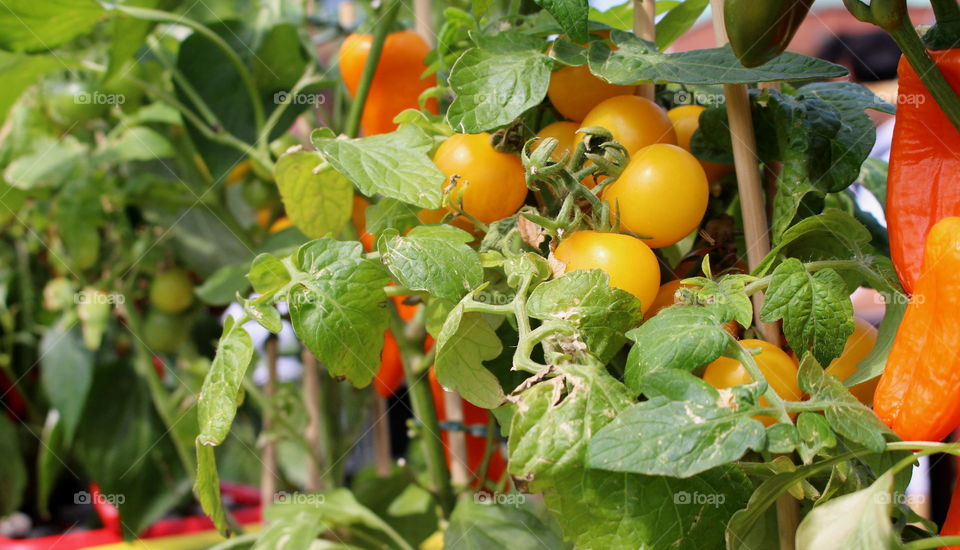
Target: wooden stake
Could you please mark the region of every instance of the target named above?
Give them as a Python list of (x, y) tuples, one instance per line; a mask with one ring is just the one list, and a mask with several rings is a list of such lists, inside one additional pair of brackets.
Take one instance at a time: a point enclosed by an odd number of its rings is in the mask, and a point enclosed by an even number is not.
[(276, 492), (277, 480), (276, 473), (277, 467), (276, 448), (271, 431), (274, 411), (272, 408), (274, 403), (275, 383), (277, 376), (278, 344), (276, 338), (272, 337), (267, 340), (265, 345), (267, 369), (267, 382), (264, 391), (269, 410), (264, 411), (262, 426), (262, 434), (265, 435), (262, 452), (262, 466), (260, 486), (261, 494), (261, 502), (264, 507), (273, 502)]
[[(767, 215), (763, 197), (761, 177), (756, 149), (756, 144), (748, 92), (746, 85), (734, 84), (725, 84), (724, 88), (735, 163), (747, 251), (748, 266), (752, 271), (770, 251), (770, 245)], [(779, 345), (781, 341), (779, 326), (773, 323), (762, 322), (759, 317), (763, 302), (762, 292), (753, 295), (755, 315), (755, 323), (765, 340)], [(728, 42), (723, 20), (723, 0), (711, 0), (714, 29), (718, 46)]]
[(304, 401), (308, 422), (305, 433), (305, 438), (311, 454), (311, 459), (308, 463), (308, 471), (306, 489), (310, 491), (318, 491), (322, 489), (321, 473), (318, 464), (318, 458), (320, 454), (320, 400), (319, 395), (320, 387), (317, 360), (309, 350), (304, 349), (301, 355), (303, 367), (304, 395)]
[[(646, 40), (654, 41), (656, 37), (655, 26), (655, 0), (634, 0), (634, 33), (639, 37)], [(636, 94), (651, 100), (655, 99), (655, 86), (652, 84), (643, 84), (638, 87)]]
[[(470, 481), (470, 473), (468, 469), (468, 458), (466, 450), (466, 435), (464, 431), (452, 430), (448, 432), (448, 444), (451, 457), (450, 464), (451, 479), (456, 486), (463, 487)], [(462, 399), (458, 393), (444, 391), (444, 398), (445, 411), (447, 420), (451, 422), (463, 424), (464, 420)]]

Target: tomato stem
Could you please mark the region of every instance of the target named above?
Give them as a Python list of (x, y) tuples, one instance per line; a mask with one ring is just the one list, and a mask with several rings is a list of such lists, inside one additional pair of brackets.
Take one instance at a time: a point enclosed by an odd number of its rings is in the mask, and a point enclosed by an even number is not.
[(388, 34), (396, 19), (400, 5), (399, 0), (391, 0), (385, 7), (382, 15), (376, 23), (369, 53), (366, 59), (356, 95), (351, 103), (347, 116), (344, 131), (345, 135), (352, 138), (357, 136), (363, 111), (382, 52)]
[(960, 545), (960, 536), (938, 536), (912, 541), (903, 545), (903, 550), (916, 550), (933, 549), (953, 545)]

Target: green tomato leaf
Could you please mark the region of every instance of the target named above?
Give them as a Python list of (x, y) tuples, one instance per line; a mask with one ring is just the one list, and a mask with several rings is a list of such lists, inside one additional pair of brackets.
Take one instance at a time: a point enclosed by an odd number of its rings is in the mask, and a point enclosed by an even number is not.
[(873, 122), (865, 110), (870, 109), (889, 114), (894, 114), (894, 107), (873, 94), (868, 88), (852, 82), (823, 82), (806, 85), (798, 90), (802, 96), (813, 96), (827, 103), (839, 117), (841, 126), (833, 139), (829, 141), (830, 154), (822, 159), (829, 168), (824, 174), (826, 179), (825, 187), (829, 191), (837, 191), (845, 188), (859, 177), (861, 166), (870, 154), (876, 139)]
[(826, 420), (835, 432), (876, 452), (881, 452), (885, 447), (886, 435), (891, 435), (890, 431), (871, 410), (858, 401), (835, 376), (826, 374), (816, 360), (811, 354), (806, 354), (802, 360), (798, 374), (799, 387), (811, 396), (811, 400), (826, 402), (824, 413)]
[(40, 142), (33, 153), (16, 158), (4, 170), (3, 179), (13, 187), (26, 190), (45, 187), (56, 187), (79, 178), (80, 174), (86, 170), (89, 149), (87, 145), (68, 135), (59, 140)]
[(498, 502), (489, 502), (485, 493), (477, 493), (475, 498), (460, 498), (451, 516), (449, 526), (444, 533), (445, 548), (461, 548), (465, 550), (478, 550), (490, 548), (507, 548), (521, 550), (561, 549), (566, 547), (560, 534), (555, 529), (553, 523), (547, 523), (525, 496), (518, 493), (497, 496)]
[(561, 26), (565, 34), (573, 41), (583, 43), (588, 40), (587, 26), (589, 7), (587, 0), (535, 0), (536, 4), (551, 14)]
[(847, 339), (854, 329), (852, 304), (846, 284), (841, 276), (831, 269), (825, 269), (810, 275), (799, 260), (791, 258), (780, 264), (775, 270), (766, 293), (761, 319), (767, 323), (783, 318), (783, 330), (790, 347), (796, 350), (811, 350), (821, 364), (828, 364), (842, 352)]
[(799, 434), (796, 427), (790, 424), (780, 423), (771, 425), (767, 429), (767, 451), (773, 453), (784, 454), (793, 452), (799, 443)]
[(505, 397), (499, 381), (495, 375), (483, 366), (483, 362), (498, 358), (503, 348), (494, 328), (489, 324), (483, 314), (472, 312), (464, 313), (464, 304), (473, 300), (472, 291), (449, 313), (437, 338), (437, 350), (435, 364), (437, 379), (440, 384), (449, 390), (459, 392), (464, 399), (482, 408), (492, 409), (501, 405)]
[(381, 260), (388, 268), (400, 284), (415, 290), (427, 291), (433, 296), (450, 301), (459, 301), (466, 293), (480, 285), (483, 280), (483, 271), (478, 254), (467, 243), (475, 240), (473, 236), (460, 229), (445, 225), (417, 226), (405, 236), (395, 235), (381, 243)]
[(589, 63), (592, 72), (611, 83), (626, 85), (642, 81), (651, 81), (656, 83), (703, 84), (721, 84), (725, 83), (752, 84), (757, 82), (813, 80), (844, 76), (848, 72), (842, 67), (814, 58), (788, 52), (759, 67), (748, 69), (741, 65), (728, 45), (720, 48), (669, 53), (658, 52), (655, 44), (641, 39), (630, 33), (614, 30), (610, 36), (617, 49), (612, 48), (604, 42), (596, 41), (591, 44)]
[(228, 434), (237, 410), (237, 398), (247, 369), (252, 359), (254, 349), (252, 339), (245, 329), (231, 317), (224, 323), (224, 331), (219, 343), (216, 355), (204, 380), (202, 389), (198, 398), (198, 418), (200, 430), (197, 440), (198, 445), (207, 446), (221, 444)]
[(508, 439), (510, 473), (526, 482), (531, 491), (541, 491), (553, 486), (554, 480), (564, 474), (583, 471), (588, 443), (596, 432), (634, 401), (631, 392), (622, 384), (602, 371), (602, 366), (598, 364), (589, 366), (564, 365), (562, 375), (535, 385), (521, 393), (517, 411), (511, 422), (510, 435)]
[[(264, 516), (268, 521), (267, 526), (259, 535), (251, 550), (270, 550), (282, 548), (313, 548), (311, 545), (323, 531), (330, 529), (330, 525), (322, 521), (318, 521), (318, 515), (314, 507), (307, 504), (290, 504), (279, 502), (273, 504), (264, 512)], [(321, 495), (297, 495), (317, 498)], [(280, 498), (285, 498), (282, 493)]]
[(421, 208), (396, 199), (384, 198), (376, 203), (369, 206), (366, 211), (366, 232), (374, 236), (387, 229), (395, 229), (402, 234), (408, 229), (420, 224), (418, 217)]
[(836, 438), (825, 417), (819, 414), (811, 412), (802, 412), (796, 420), (796, 427), (799, 439), (798, 446), (799, 455), (805, 464), (810, 464), (815, 456), (822, 450), (835, 447), (837, 443)]
[(439, 208), (445, 176), (428, 156), (434, 144), (434, 140), (421, 129), (412, 125), (404, 125), (394, 132), (355, 139), (329, 139), (320, 131), (314, 133), (313, 142), (324, 158), (341, 174), (356, 186), (364, 195), (371, 196), (379, 194), (425, 208)]
[(263, 253), (255, 257), (246, 276), (256, 293), (268, 295), (275, 293), (291, 281), (291, 275), (287, 268), (281, 260), (269, 253)]
[(4, 122), (8, 112), (15, 102), (28, 87), (35, 83), (38, 77), (57, 68), (63, 67), (62, 62), (53, 56), (16, 54), (0, 51), (0, 79), (5, 83), (0, 90), (0, 123)]
[(892, 491), (894, 478), (892, 473), (888, 471), (882, 475), (868, 488), (835, 498), (814, 508), (801, 522), (796, 533), (797, 550), (868, 550), (882, 548), (897, 548), (900, 544), (899, 537), (895, 535), (891, 518), (893, 503)]
[(711, 280), (699, 277), (694, 284), (700, 286), (693, 291), (698, 303), (713, 306), (723, 311), (722, 316), (732, 318), (746, 329), (751, 325), (753, 317), (753, 306), (749, 296), (745, 293), (745, 285), (755, 280), (753, 276), (736, 274), (722, 276), (719, 280)]
[(93, 379), (94, 365), (94, 354), (84, 345), (81, 333), (75, 322), (70, 321), (67, 317), (62, 317), (58, 322), (46, 331), (40, 343), (41, 364), (40, 375), (41, 386), (51, 407), (59, 411), (64, 430), (64, 440), (70, 442), (79, 424)]
[(29, 0), (5, 0), (0, 15), (0, 49), (18, 52), (38, 52), (52, 49), (92, 30), (94, 26), (105, 14), (103, 7), (95, 0), (61, 0), (45, 2), (33, 2)]
[[(587, 459), (587, 467), (612, 471), (686, 478), (738, 459), (750, 449), (761, 450), (765, 447), (765, 429), (762, 423), (752, 418), (750, 410), (738, 410), (734, 403), (722, 400), (719, 392), (690, 374), (682, 373), (690, 378), (689, 384), (700, 386), (697, 391), (701, 399), (678, 401), (659, 396), (634, 405), (622, 412), (596, 434), (589, 444)], [(710, 394), (710, 399), (702, 399)]]
[(589, 352), (603, 362), (608, 362), (622, 347), (627, 341), (624, 333), (639, 323), (641, 316), (639, 300), (627, 292), (608, 285), (609, 277), (600, 270), (578, 270), (537, 286), (529, 298), (527, 304), (527, 313), (532, 317), (543, 321), (556, 320), (570, 323), (576, 328), (579, 339), (586, 344)]
[(493, 37), (484, 37), (477, 46), (464, 52), (453, 66), (448, 83), (456, 95), (447, 112), (447, 121), (456, 131), (466, 133), (477, 133), (489, 130), (509, 123), (526, 111), (542, 102), (546, 95), (550, 79), (551, 59), (542, 53), (543, 44), (537, 41), (531, 44), (528, 38), (518, 33), (507, 32)]
[(218, 269), (199, 286), (195, 288), (194, 292), (204, 303), (216, 306), (225, 306), (234, 301), (237, 294), (245, 294), (251, 286), (246, 276), (250, 267), (247, 263), (236, 263), (226, 265)]
[(680, 369), (691, 371), (709, 363), (721, 355), (732, 338), (722, 327), (728, 319), (721, 317), (717, 310), (711, 307), (673, 306), (662, 311), (639, 327), (626, 333), (626, 337), (635, 342), (628, 357), (625, 373), (625, 382), (636, 394), (643, 391), (641, 379), (646, 373), (661, 369)]
[(194, 489), (203, 511), (212, 520), (217, 531), (226, 537), (230, 534), (226, 522), (226, 512), (221, 498), (219, 478), (216, 464), (215, 447), (201, 443), (199, 437), (196, 442), (197, 468), (196, 480), (194, 485)]
[(357, 387), (367, 386), (379, 370), (383, 336), (389, 322), (389, 312), (384, 306), (387, 297), (383, 289), (390, 279), (376, 262), (363, 258), (361, 244), (340, 242), (330, 238), (324, 238), (303, 245), (292, 258), (292, 267), (299, 272), (294, 274), (296, 282), (287, 297), (292, 325), (297, 335), (325, 366), (333, 376), (346, 378)]
[(844, 259), (860, 255), (868, 249), (871, 236), (866, 227), (844, 211), (836, 209), (828, 209), (821, 214), (805, 218), (784, 231), (779, 242), (756, 268), (753, 273), (758, 276), (766, 275), (777, 263), (783, 255), (799, 258), (802, 262), (817, 259)]
[(352, 207), (353, 188), (348, 180), (315, 153), (304, 151), (297, 151), (282, 155), (274, 167), (274, 176), (284, 205), (284, 209), (291, 222), (309, 238), (319, 238), (339, 231), (350, 218)]

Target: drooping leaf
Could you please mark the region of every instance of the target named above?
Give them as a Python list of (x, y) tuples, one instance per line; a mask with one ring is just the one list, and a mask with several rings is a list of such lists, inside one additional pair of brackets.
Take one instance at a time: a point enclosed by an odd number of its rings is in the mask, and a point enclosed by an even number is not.
[(496, 496), (498, 502), (488, 502), (482, 497), (460, 499), (451, 517), (449, 526), (444, 533), (444, 548), (461, 548), (467, 550), (479, 550), (487, 548), (508, 548), (520, 550), (562, 549), (566, 547), (560, 534), (537, 514), (533, 505), (523, 494), (516, 493)]
[(230, 430), (237, 408), (237, 399), (244, 376), (253, 356), (253, 342), (248, 332), (231, 317), (225, 322), (223, 334), (218, 345), (217, 352), (204, 381), (202, 390), (198, 398), (198, 418), (200, 429), (197, 441), (198, 446), (218, 445), (223, 442)]
[(796, 539), (798, 550), (866, 550), (882, 548), (895, 548), (899, 546), (899, 538), (894, 534), (891, 518), (893, 502), (892, 492), (894, 479), (892, 473), (888, 472), (881, 476), (868, 488), (835, 498), (813, 509), (801, 522), (797, 530)]
[(64, 440), (71, 441), (80, 421), (94, 377), (94, 355), (83, 343), (79, 327), (67, 318), (62, 319), (45, 333), (40, 343), (41, 363), (40, 375), (42, 388), (51, 406), (59, 411), (64, 431)]

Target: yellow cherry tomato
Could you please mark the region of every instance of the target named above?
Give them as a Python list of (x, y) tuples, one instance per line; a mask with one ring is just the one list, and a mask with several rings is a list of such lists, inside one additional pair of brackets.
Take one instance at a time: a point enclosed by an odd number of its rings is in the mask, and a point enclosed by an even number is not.
[(516, 212), (524, 202), (527, 192), (524, 169), (518, 156), (494, 151), (489, 133), (475, 134), (455, 134), (442, 143), (436, 152), (433, 160), (449, 180), (454, 177), (457, 183), (451, 192), (454, 205), (462, 201), (462, 208), (468, 214), (485, 223), (490, 223), (509, 216)]
[(585, 230), (573, 233), (559, 244), (554, 252), (555, 258), (565, 264), (565, 272), (579, 270), (602, 269), (610, 278), (610, 285), (631, 293), (640, 300), (642, 312), (650, 308), (659, 290), (660, 272), (658, 258), (642, 240), (626, 235)]
[(602, 127), (610, 131), (614, 139), (626, 148), (631, 155), (643, 148), (655, 144), (669, 144), (676, 145), (677, 139), (673, 126), (665, 111), (655, 103), (645, 98), (632, 95), (622, 95), (605, 100), (592, 109), (582, 121), (581, 127)]
[[(691, 153), (690, 143), (693, 135), (699, 127), (699, 115), (707, 108), (697, 105), (678, 106), (666, 113), (673, 124), (677, 137), (677, 145)], [(733, 166), (712, 163), (698, 159), (707, 177), (708, 181), (712, 184), (718, 181), (725, 175), (733, 170)]]
[(706, 177), (696, 158), (689, 153), (674, 145), (657, 144), (645, 148), (637, 152), (617, 180), (603, 191), (602, 198), (610, 203), (612, 217), (619, 211), (620, 224), (627, 230), (650, 238), (644, 241), (653, 248), (669, 246), (683, 239), (698, 227), (706, 210), (709, 197), (709, 189)]
[(592, 109), (605, 100), (617, 96), (634, 94), (637, 86), (628, 86), (612, 84), (607, 82), (592, 74), (587, 65), (564, 67), (552, 73), (547, 95), (554, 107), (565, 117), (570, 120), (579, 121), (583, 120)]
[[(783, 399), (789, 401), (799, 401), (803, 395), (797, 381), (798, 365), (788, 354), (778, 347), (762, 340), (746, 339), (739, 343), (746, 348), (760, 348), (761, 352), (753, 357), (769, 386)], [(739, 361), (726, 357), (720, 357), (705, 367), (702, 379), (716, 388), (728, 388), (753, 382), (751, 376)], [(765, 416), (755, 417), (768, 426), (776, 422), (773, 418)], [(758, 403), (763, 406), (769, 406), (769, 402), (762, 396)]]
[[(840, 356), (834, 359), (825, 371), (843, 381), (853, 375), (859, 362), (863, 360), (873, 349), (877, 342), (877, 329), (868, 322), (856, 317), (854, 331), (848, 339)], [(864, 404), (870, 407), (879, 379), (875, 378), (849, 388), (850, 392)]]

